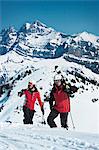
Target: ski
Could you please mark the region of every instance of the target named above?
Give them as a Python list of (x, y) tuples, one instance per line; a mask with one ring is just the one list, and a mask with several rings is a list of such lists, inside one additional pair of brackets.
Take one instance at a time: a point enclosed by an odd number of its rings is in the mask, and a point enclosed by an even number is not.
[(93, 98), (92, 101), (93, 103), (99, 100), (98, 98)]

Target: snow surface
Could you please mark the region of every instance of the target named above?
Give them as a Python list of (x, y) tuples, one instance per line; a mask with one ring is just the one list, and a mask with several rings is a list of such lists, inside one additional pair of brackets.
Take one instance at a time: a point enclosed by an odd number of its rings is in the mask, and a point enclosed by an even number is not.
[(78, 35), (76, 38), (73, 39), (77, 42), (82, 40), (87, 41), (88, 41), (94, 44), (95, 45), (99, 46), (99, 42), (98, 44), (97, 39), (99, 39), (99, 36), (96, 36), (90, 33), (84, 32), (83, 32), (79, 34)]
[(1, 129), (0, 132), (0, 150), (5, 150), (3, 149), (10, 150), (40, 150), (38, 149), (43, 150), (99, 150), (99, 142), (98, 144), (99, 135), (91, 134), (85, 134), (74, 132), (68, 131), (68, 132), (65, 130), (60, 128), (54, 129), (47, 128), (44, 126), (34, 127), (30, 125), (11, 124), (0, 124)]

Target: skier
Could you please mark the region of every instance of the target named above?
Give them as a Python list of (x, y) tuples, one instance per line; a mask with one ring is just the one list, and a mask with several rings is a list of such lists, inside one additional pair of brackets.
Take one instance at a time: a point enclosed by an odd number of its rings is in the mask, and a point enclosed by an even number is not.
[(41, 108), (42, 114), (44, 115), (43, 101), (42, 103), (41, 99), (40, 94), (35, 85), (33, 82), (29, 82), (28, 84), (28, 88), (26, 89), (22, 89), (19, 93), (18, 91), (18, 96), (22, 97), (20, 96), (25, 95), (25, 103), (23, 107), (24, 116), (23, 123), (26, 124), (33, 124), (33, 121), (32, 120), (34, 115), (35, 109), (34, 111), (34, 106), (36, 99), (37, 99)]
[[(55, 118), (60, 114), (61, 127), (66, 128), (68, 130), (67, 120), (68, 118), (68, 114), (70, 111), (70, 97), (69, 99), (70, 94), (75, 93), (73, 92), (77, 92), (77, 88), (74, 86), (66, 85), (66, 81), (65, 83), (63, 77), (60, 72), (58, 75), (57, 73), (54, 77), (54, 84), (50, 94), (50, 97), (49, 102), (51, 111), (47, 119), (47, 122), (48, 124), (51, 128), (56, 127), (57, 127), (56, 123), (54, 121)], [(54, 105), (52, 104), (55, 103)]]

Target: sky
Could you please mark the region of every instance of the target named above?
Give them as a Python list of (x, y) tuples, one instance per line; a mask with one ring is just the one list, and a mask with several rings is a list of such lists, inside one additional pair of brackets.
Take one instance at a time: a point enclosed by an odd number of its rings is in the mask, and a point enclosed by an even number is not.
[(63, 32), (67, 34), (73, 34), (85, 31), (92, 33), (96, 35), (99, 35), (99, 0), (74, 0), (68, 0), (70, 1), (64, 0), (49, 0), (35, 0), (37, 1), (31, 0), (6, 0), (0, 0), (0, 32), (2, 28), (7, 28), (10, 26), (14, 26), (18, 31), (23, 24), (27, 22), (32, 23), (36, 20), (38, 20), (50, 27), (54, 28), (56, 31)]

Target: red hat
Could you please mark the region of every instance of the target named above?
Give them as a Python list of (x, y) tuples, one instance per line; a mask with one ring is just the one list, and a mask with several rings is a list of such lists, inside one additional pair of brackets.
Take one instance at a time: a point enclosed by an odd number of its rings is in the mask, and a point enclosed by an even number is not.
[(29, 81), (28, 84), (32, 85), (36, 85), (31, 81)]

